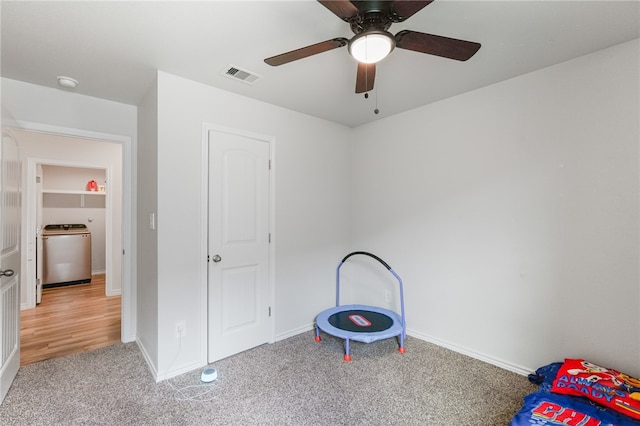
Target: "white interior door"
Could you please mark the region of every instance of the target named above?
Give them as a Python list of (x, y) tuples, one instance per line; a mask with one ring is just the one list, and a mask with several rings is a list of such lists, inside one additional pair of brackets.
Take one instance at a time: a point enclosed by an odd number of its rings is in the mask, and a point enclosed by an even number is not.
[(209, 205), (208, 278), (209, 342), (208, 359), (212, 362), (268, 342), (271, 338), (269, 264), (269, 210), (270, 142), (241, 135), (211, 130), (209, 134)]
[(0, 153), (0, 334), (0, 402), (3, 400), (19, 368), (20, 362), (20, 318), (19, 295), (20, 273), (20, 230), (21, 226), (20, 205), (21, 200), (20, 185), (21, 174), (19, 154), (17, 141), (9, 130), (3, 129)]

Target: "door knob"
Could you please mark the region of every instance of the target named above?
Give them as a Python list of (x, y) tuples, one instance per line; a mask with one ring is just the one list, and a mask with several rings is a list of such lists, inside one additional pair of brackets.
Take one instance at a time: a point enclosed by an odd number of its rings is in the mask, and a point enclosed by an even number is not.
[(218, 255), (214, 255), (212, 258), (213, 262), (217, 263), (221, 261), (223, 259)]
[(0, 276), (3, 276), (10, 277), (14, 275), (14, 271), (12, 269), (9, 269), (5, 270), (0, 270)]

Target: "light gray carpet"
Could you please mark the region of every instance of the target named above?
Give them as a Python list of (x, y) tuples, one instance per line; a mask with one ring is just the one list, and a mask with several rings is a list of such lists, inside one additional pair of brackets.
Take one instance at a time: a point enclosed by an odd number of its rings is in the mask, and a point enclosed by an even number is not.
[(353, 362), (347, 363), (342, 360), (343, 340), (324, 335), (321, 343), (314, 342), (312, 331), (270, 345), (266, 345), (214, 363), (220, 378), (207, 387), (186, 387), (200, 384), (200, 370), (188, 373), (165, 382), (155, 383), (136, 344), (119, 344), (91, 352), (43, 362), (22, 367), (0, 409), (1, 425), (311, 425), (507, 425), (522, 403), (523, 396), (537, 389), (526, 378), (411, 337), (406, 340), (407, 354), (398, 354), (395, 339), (366, 344), (354, 342), (352, 346)]

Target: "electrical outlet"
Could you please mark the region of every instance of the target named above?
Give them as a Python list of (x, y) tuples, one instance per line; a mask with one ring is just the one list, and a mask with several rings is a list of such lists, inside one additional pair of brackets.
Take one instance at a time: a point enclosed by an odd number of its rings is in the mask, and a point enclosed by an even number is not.
[(390, 303), (391, 301), (391, 292), (389, 290), (385, 290), (385, 302)]
[(184, 337), (186, 334), (186, 325), (185, 321), (180, 321), (175, 324), (175, 330), (176, 336), (177, 338)]

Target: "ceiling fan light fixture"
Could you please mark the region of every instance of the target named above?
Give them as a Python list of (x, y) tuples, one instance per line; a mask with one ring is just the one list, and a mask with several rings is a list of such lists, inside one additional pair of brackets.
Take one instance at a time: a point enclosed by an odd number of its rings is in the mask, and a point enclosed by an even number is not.
[(349, 52), (358, 62), (370, 64), (378, 62), (386, 57), (395, 47), (395, 39), (388, 31), (374, 30), (360, 33), (351, 39), (348, 46)]

